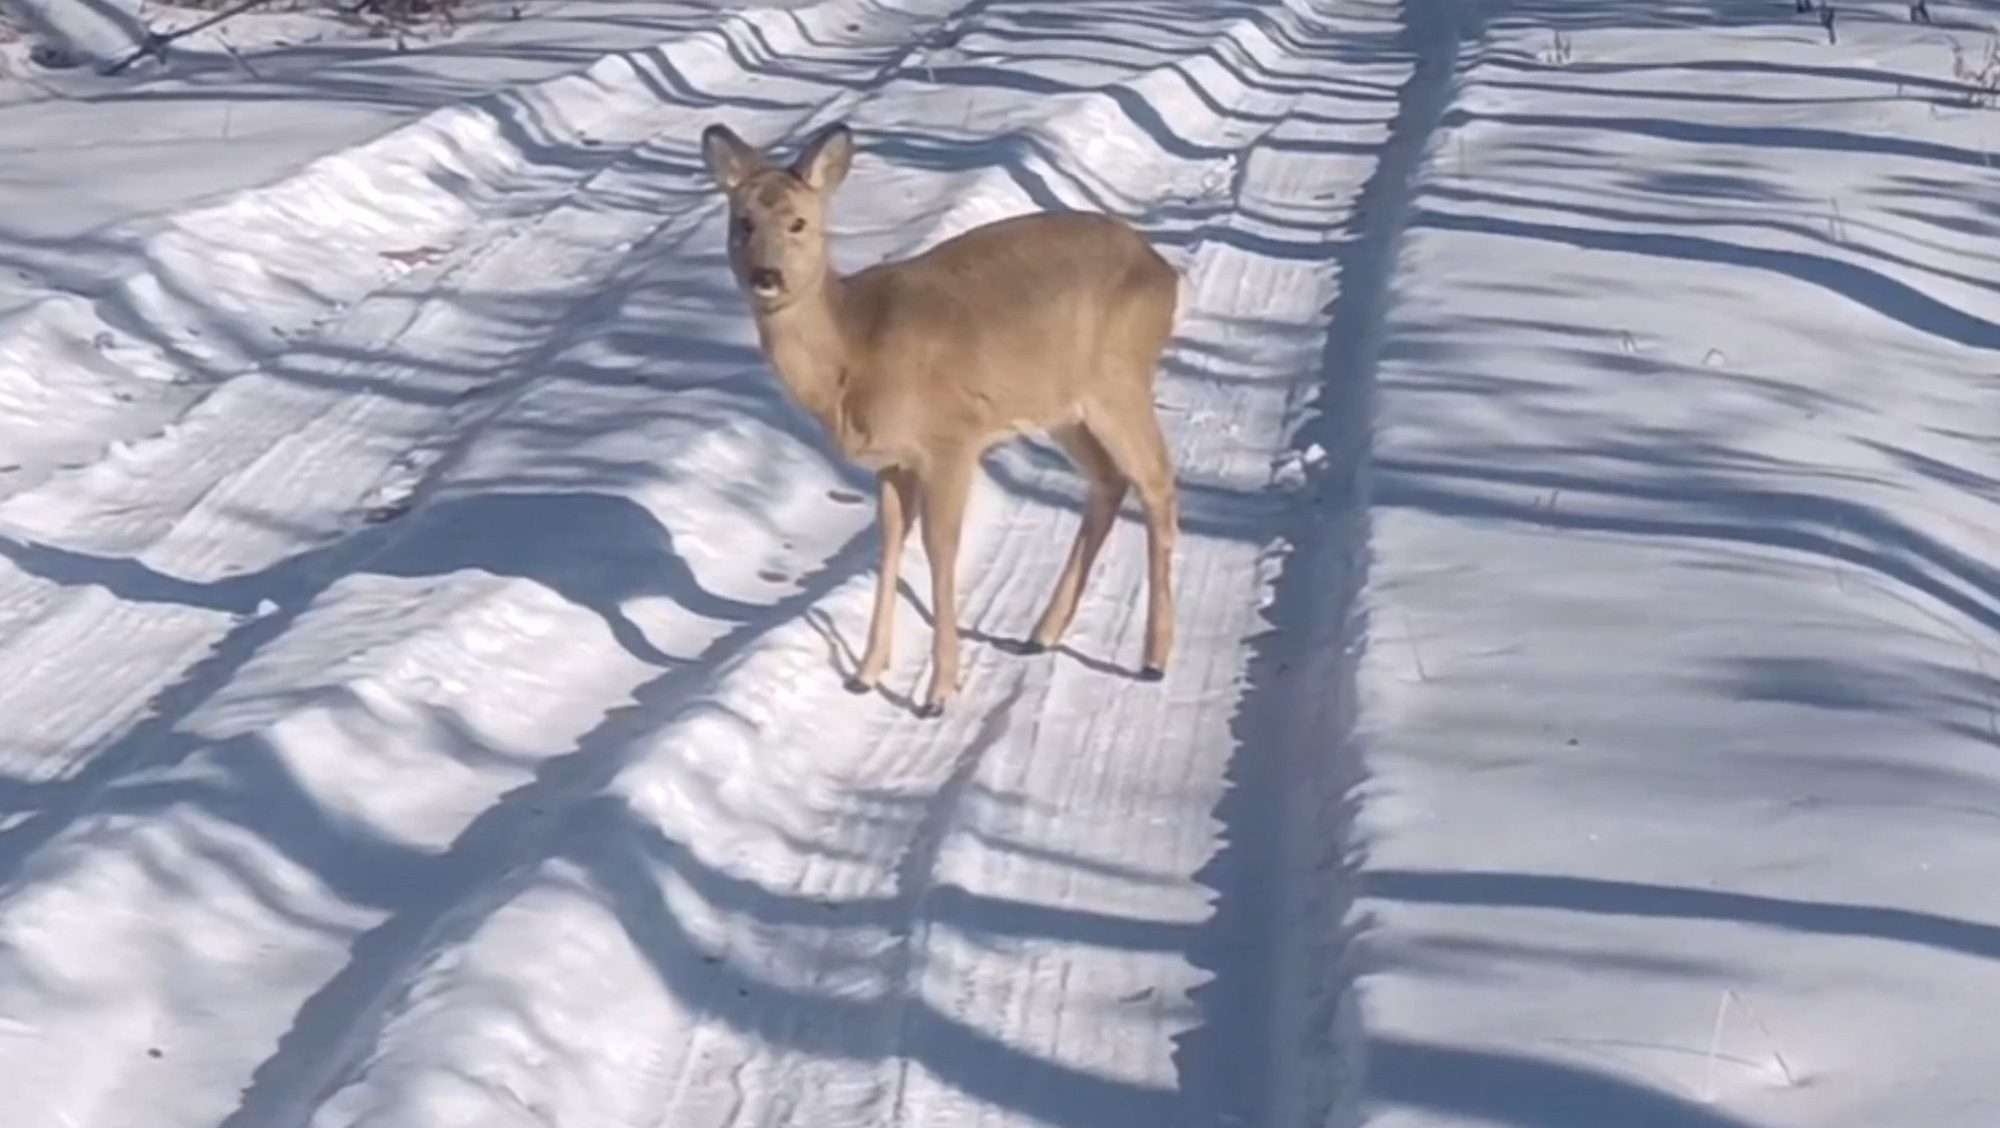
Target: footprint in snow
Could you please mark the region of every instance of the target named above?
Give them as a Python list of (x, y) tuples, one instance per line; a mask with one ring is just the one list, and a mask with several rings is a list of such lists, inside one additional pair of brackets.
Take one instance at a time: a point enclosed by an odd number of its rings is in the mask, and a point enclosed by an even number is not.
[(404, 266), (413, 266), (426, 264), (444, 256), (447, 248), (426, 244), (414, 248), (383, 250), (378, 252), (379, 257)]
[(854, 491), (836, 488), (828, 491), (827, 497), (838, 503), (851, 505), (862, 503), (866, 500), (864, 496)]

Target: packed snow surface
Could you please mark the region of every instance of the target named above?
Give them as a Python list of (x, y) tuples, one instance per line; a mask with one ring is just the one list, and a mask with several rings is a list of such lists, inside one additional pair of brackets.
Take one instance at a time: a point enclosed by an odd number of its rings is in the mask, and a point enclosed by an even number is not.
[[(2000, 114), (1979, 75), (2000, 12), (1985, 4), (1842, 3), (1829, 29), (1778, 0), (830, 0), (785, 4), (528, 0), (396, 46), (308, 4), (244, 15), (116, 76), (36, 62), (38, 39), (100, 62), (178, 10), (101, 0), (14, 0), (0, 87), (0, 1125), (59, 1126), (848, 1125), (1274, 1128), (1321, 1124), (1742, 1127), (2000, 1125)], [(1031, 437), (987, 457), (959, 565), (966, 688), (935, 721), (911, 707), (927, 674), (928, 564), (913, 542), (893, 668), (882, 693), (847, 694), (874, 584), (873, 481), (842, 459), (768, 372), (723, 255), (726, 211), (697, 148), (710, 121), (785, 153), (825, 123), (850, 123), (860, 154), (832, 209), (836, 260), (852, 270), (1027, 210), (1108, 210), (1134, 221), (1184, 274), (1180, 323), (1155, 396), (1180, 472), (1179, 643), (1164, 682), (1139, 680), (1144, 528), (1128, 504), (1057, 653), (1018, 655), (1068, 549), (1084, 488), (1052, 443)]]

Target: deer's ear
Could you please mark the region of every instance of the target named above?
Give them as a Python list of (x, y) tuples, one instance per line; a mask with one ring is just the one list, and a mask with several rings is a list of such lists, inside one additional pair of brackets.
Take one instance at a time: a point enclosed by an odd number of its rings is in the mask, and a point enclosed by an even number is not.
[(701, 145), (704, 157), (713, 175), (725, 191), (733, 190), (765, 163), (761, 156), (728, 127), (719, 123), (708, 126), (701, 135)]
[(835, 189), (848, 174), (854, 151), (853, 136), (844, 124), (834, 124), (824, 129), (811, 140), (792, 166), (792, 172), (817, 192), (828, 193)]

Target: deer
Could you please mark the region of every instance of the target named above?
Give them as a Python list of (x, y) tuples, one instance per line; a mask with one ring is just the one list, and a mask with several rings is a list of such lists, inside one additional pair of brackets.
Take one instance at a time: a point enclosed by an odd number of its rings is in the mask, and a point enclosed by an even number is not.
[(831, 263), (827, 227), (830, 197), (848, 175), (856, 147), (850, 128), (837, 122), (814, 133), (789, 165), (775, 163), (719, 122), (702, 131), (701, 154), (728, 203), (728, 262), (755, 326), (762, 355), (790, 399), (819, 423), (844, 458), (876, 474), (881, 554), (865, 648), (845, 686), (854, 693), (874, 692), (890, 662), (903, 545), (917, 523), (932, 573), (932, 670), (918, 715), (937, 718), (962, 683), (955, 569), (968, 498), (983, 455), (1002, 441), (1033, 433), (1052, 440), (1088, 481), (1081, 522), (1042, 615), (1020, 653), (1054, 649), (1074, 619), (1082, 588), (1129, 490), (1139, 495), (1147, 536), (1147, 612), (1140, 680), (1162, 679), (1175, 637), (1171, 571), (1179, 518), (1175, 471), (1154, 405), (1153, 382), (1176, 322), (1181, 276), (1133, 226), (1111, 215), (1088, 212), (1037, 212), (1005, 218), (966, 230), (912, 256), (841, 275)]

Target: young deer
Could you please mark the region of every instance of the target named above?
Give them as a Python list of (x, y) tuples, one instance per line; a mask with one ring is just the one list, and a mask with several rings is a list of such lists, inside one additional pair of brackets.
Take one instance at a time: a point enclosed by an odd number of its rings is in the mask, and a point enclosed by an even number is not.
[(831, 266), (824, 224), (828, 198), (849, 170), (854, 147), (850, 131), (837, 124), (817, 134), (790, 168), (772, 165), (725, 126), (712, 125), (702, 135), (703, 154), (730, 203), (729, 259), (755, 320), (764, 354), (792, 398), (824, 425), (845, 456), (879, 473), (882, 555), (866, 649), (848, 688), (863, 693), (876, 685), (890, 659), (900, 557), (911, 524), (921, 510), (924, 547), (933, 569), (933, 674), (921, 712), (937, 716), (960, 682), (954, 570), (964, 510), (979, 459), (990, 446), (1024, 431), (1046, 432), (1091, 481), (1083, 522), (1027, 649), (1053, 648), (1073, 618), (1083, 584), (1129, 486), (1141, 496), (1148, 532), (1149, 598), (1142, 678), (1161, 677), (1174, 639), (1170, 563), (1178, 525), (1174, 472), (1152, 404), (1154, 373), (1174, 326), (1178, 275), (1132, 228), (1106, 215), (1038, 214), (1002, 220), (961, 234), (905, 261), (882, 263), (843, 278)]

